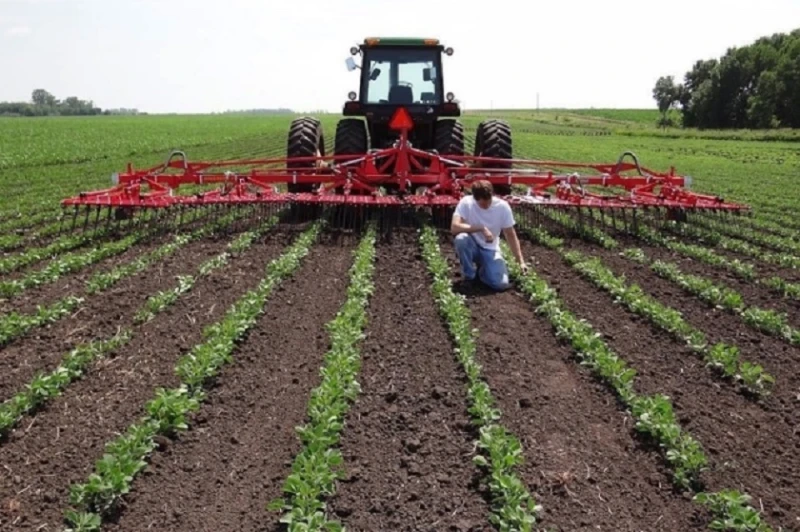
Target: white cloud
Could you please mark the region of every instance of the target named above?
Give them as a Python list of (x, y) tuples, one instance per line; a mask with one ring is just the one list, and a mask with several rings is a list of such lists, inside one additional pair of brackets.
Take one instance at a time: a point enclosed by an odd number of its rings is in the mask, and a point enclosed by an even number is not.
[(31, 33), (32, 29), (28, 26), (20, 25), (22, 26), (16, 26), (6, 29), (4, 33), (7, 37), (20, 37), (25, 36)]

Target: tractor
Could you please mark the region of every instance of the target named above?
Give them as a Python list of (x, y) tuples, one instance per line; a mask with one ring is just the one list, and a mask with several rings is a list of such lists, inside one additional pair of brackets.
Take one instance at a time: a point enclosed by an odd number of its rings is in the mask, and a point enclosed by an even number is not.
[[(654, 171), (640, 164), (635, 154), (626, 151), (613, 162), (574, 162), (513, 158), (511, 128), (506, 121), (487, 119), (477, 126), (473, 153), (465, 153), (465, 131), (459, 119), (462, 111), (453, 94), (444, 90), (443, 55), (451, 56), (454, 52), (435, 39), (367, 38), (361, 45), (352, 47), (346, 63), (349, 71), (361, 70), (359, 93), (351, 92), (336, 128), (332, 154), (326, 154), (321, 121), (308, 116), (291, 121), (285, 157), (190, 161), (182, 150), (171, 153), (164, 164), (137, 170), (130, 163), (124, 171), (113, 175), (112, 188), (81, 193), (62, 202), (65, 207), (80, 207), (101, 209), (105, 207), (126, 213), (198, 206), (274, 205), (278, 210), (301, 211), (315, 217), (324, 212), (365, 213), (371, 210), (388, 217), (424, 209), (433, 212), (452, 210), (476, 180), (486, 180), (521, 212), (537, 212), (543, 209), (576, 209), (579, 217), (586, 209), (623, 215), (628, 211), (649, 210), (665, 210), (670, 219), (682, 220), (689, 211), (747, 212), (750, 207), (689, 190), (692, 178), (677, 174), (672, 166), (666, 171)], [(362, 55), (360, 66), (352, 57)]]
[[(442, 45), (438, 39), (396, 38), (368, 38), (361, 44), (350, 49), (352, 56), (362, 55), (361, 66), (351, 56), (346, 62), (349, 71), (361, 70), (359, 92), (352, 91), (343, 108), (343, 117), (337, 124), (334, 143), (334, 155), (362, 156), (370, 151), (388, 148), (396, 143), (401, 133), (389, 124), (399, 108), (405, 108), (413, 122), (413, 128), (408, 133), (408, 142), (416, 148), (444, 156), (465, 156), (465, 138), (464, 127), (460, 120), (461, 109), (452, 91), (445, 93), (442, 55), (453, 56), (453, 49)], [(302, 117), (294, 120), (290, 126), (287, 145), (287, 159), (325, 156), (325, 146), (321, 122), (316, 118)], [(500, 120), (487, 120), (479, 124), (476, 134), (474, 155), (496, 159), (512, 159), (512, 138), (509, 124)], [(289, 192), (312, 192), (313, 184), (288, 184)], [(289, 167), (300, 168), (312, 166), (313, 162), (307, 160), (290, 163)], [(490, 166), (494, 168), (510, 168), (511, 164), (494, 160)], [(498, 193), (510, 194), (510, 186), (497, 185)]]

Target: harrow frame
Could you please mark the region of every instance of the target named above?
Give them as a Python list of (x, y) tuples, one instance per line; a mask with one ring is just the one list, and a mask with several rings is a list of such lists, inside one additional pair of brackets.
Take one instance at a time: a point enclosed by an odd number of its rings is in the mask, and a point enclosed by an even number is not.
[[(184, 152), (173, 151), (163, 165), (136, 171), (130, 162), (125, 172), (114, 175), (115, 186), (103, 190), (81, 193), (62, 202), (64, 206), (105, 206), (126, 209), (143, 209), (222, 204), (253, 204), (262, 203), (375, 206), (453, 207), (475, 180), (486, 180), (497, 186), (522, 185), (528, 192), (505, 197), (513, 204), (531, 204), (544, 206), (619, 209), (654, 207), (682, 210), (713, 210), (739, 212), (750, 210), (748, 206), (724, 201), (721, 197), (690, 192), (691, 177), (676, 175), (674, 167), (664, 174), (641, 166), (634, 154), (625, 151), (616, 163), (605, 164), (519, 159), (508, 159), (463, 155), (443, 155), (414, 148), (408, 140), (408, 134), (413, 125), (404, 108), (399, 108), (394, 121), (399, 137), (393, 146), (360, 155), (344, 155), (189, 162)], [(206, 185), (219, 184), (216, 190), (188, 195), (176, 193), (182, 185)], [(308, 193), (281, 192), (277, 185), (302, 184), (316, 186), (315, 191)], [(593, 174), (581, 175), (576, 170), (591, 170)], [(611, 189), (612, 193), (599, 193), (600, 189)], [(250, 166), (248, 171), (234, 170)]]

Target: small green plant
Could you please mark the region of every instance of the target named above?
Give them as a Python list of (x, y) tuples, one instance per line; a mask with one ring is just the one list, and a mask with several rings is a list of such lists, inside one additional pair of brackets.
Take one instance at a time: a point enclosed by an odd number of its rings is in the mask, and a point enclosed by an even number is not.
[(481, 452), (473, 461), (487, 475), (492, 499), (490, 521), (499, 529), (505, 531), (532, 531), (540, 509), (518, 476), (515, 470), (522, 460), (521, 444), (516, 437), (499, 424), (500, 415), (489, 387), (482, 378), (480, 366), (475, 359), (476, 347), (476, 332), (472, 326), (471, 314), (462, 296), (453, 291), (450, 279), (450, 268), (439, 247), (437, 232), (427, 224), (421, 231), (420, 238), (423, 258), (433, 279), (431, 290), (440, 312), (456, 345), (455, 353), (468, 379), (469, 412), (473, 424), (478, 427), (481, 435), (477, 445)]
[(648, 260), (644, 252), (641, 248), (627, 248), (622, 252), (622, 256), (631, 261), (641, 264), (646, 264)]
[(0, 317), (0, 347), (26, 334), (33, 329), (54, 322), (67, 315), (83, 303), (83, 299), (72, 296), (67, 296), (48, 306), (39, 306), (34, 314), (25, 314), (14, 312), (8, 314)]
[[(722, 344), (710, 347), (704, 334), (695, 328), (684, 319), (679, 311), (664, 305), (646, 293), (638, 285), (627, 285), (624, 277), (618, 276), (604, 265), (598, 257), (587, 257), (577, 251), (563, 252), (564, 260), (584, 277), (603, 290), (611, 294), (631, 311), (646, 318), (653, 324), (685, 342), (711, 366), (719, 369), (726, 377), (740, 382), (749, 390), (756, 394), (767, 395), (774, 379), (759, 366), (750, 364), (753, 368), (758, 367), (761, 374), (759, 379), (741, 378), (741, 368), (737, 369), (730, 364), (734, 359), (738, 361), (738, 351), (735, 347)], [(657, 261), (651, 266), (657, 274), (683, 284), (689, 289), (714, 294), (707, 296), (721, 302), (725, 297), (725, 290), (709, 291), (709, 285), (704, 279), (685, 277), (675, 265)], [(746, 362), (739, 361), (740, 366)]]
[(355, 253), (355, 260), (351, 268), (347, 298), (336, 316), (327, 326), (331, 340), (331, 346), (325, 358), (320, 385), (312, 392), (308, 407), (308, 419), (306, 424), (296, 429), (303, 447), (293, 462), (292, 471), (282, 487), (286, 498), (270, 502), (269, 510), (283, 512), (281, 523), (287, 524), (290, 531), (313, 530), (341, 530), (340, 524), (325, 517), (325, 498), (334, 493), (342, 461), (341, 452), (336, 448), (344, 423), (344, 417), (360, 390), (356, 377), (360, 367), (359, 345), (367, 319), (367, 306), (374, 288), (373, 277), (375, 256), (376, 228), (371, 225)]
[(102, 519), (130, 489), (134, 478), (147, 465), (146, 458), (155, 448), (155, 437), (159, 435), (172, 436), (187, 429), (187, 415), (198, 408), (205, 397), (203, 386), (218, 373), (222, 366), (231, 361), (234, 348), (256, 321), (266, 301), (277, 285), (293, 273), (297, 269), (321, 230), (324, 222), (317, 222), (304, 232), (285, 253), (267, 265), (265, 276), (256, 288), (246, 293), (230, 307), (221, 321), (207, 328), (203, 334), (204, 340), (179, 360), (176, 370), (182, 382), (178, 388), (170, 390), (158, 389), (154, 398), (146, 405), (145, 416), (137, 423), (131, 425), (125, 433), (106, 445), (104, 456), (96, 462), (94, 471), (84, 483), (73, 484), (70, 488), (70, 501), (73, 507), (65, 511), (65, 517), (74, 529), (77, 525), (73, 518), (90, 519), (88, 515), (93, 513), (92, 523)]
[(772, 532), (771, 527), (762, 521), (759, 512), (749, 505), (751, 497), (734, 490), (723, 490), (716, 493), (699, 493), (694, 497), (695, 501), (708, 508), (712, 513), (714, 518), (710, 525), (710, 529), (717, 530), (740, 532)]

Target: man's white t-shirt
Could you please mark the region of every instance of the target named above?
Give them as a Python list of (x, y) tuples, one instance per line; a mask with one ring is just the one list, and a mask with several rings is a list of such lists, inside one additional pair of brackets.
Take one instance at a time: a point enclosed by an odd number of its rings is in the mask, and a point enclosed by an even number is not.
[(460, 200), (455, 211), (466, 223), (473, 226), (478, 225), (487, 227), (494, 236), (493, 242), (487, 243), (482, 231), (471, 234), (480, 246), (486, 249), (499, 250), (499, 239), (502, 229), (506, 229), (515, 225), (513, 214), (508, 202), (500, 198), (493, 196), (491, 206), (487, 209), (481, 208), (472, 195), (467, 195)]

